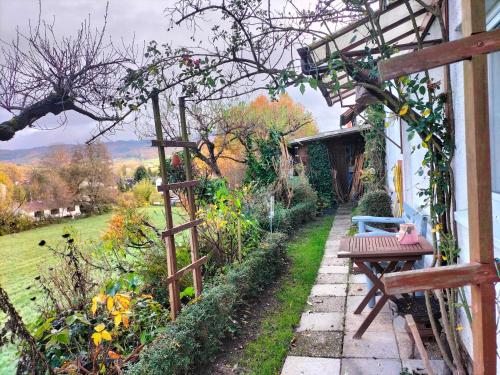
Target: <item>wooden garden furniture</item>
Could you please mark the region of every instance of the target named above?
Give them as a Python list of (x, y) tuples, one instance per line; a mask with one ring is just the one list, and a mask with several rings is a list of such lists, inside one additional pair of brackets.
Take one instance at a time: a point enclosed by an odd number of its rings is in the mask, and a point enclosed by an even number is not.
[[(355, 311), (354, 314), (360, 314), (379, 290), (382, 294), (382, 296), (360, 326), (354, 336), (357, 339), (361, 338), (364, 333), (379, 313), (388, 300), (396, 298), (385, 293), (385, 288), (381, 278), (386, 274), (393, 272), (411, 270), (414, 264), (424, 255), (433, 254), (433, 246), (423, 237), (419, 235), (419, 243), (412, 245), (401, 245), (398, 241), (395, 235), (390, 236), (364, 237), (345, 237), (341, 239), (338, 258), (350, 258), (367, 277), (373, 282), (373, 286), (368, 292)], [(367, 266), (368, 263), (371, 267)]]

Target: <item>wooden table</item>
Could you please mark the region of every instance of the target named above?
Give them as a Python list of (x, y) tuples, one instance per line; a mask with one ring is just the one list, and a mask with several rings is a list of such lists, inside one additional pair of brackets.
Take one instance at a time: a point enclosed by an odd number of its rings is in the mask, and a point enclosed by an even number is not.
[[(338, 258), (351, 258), (361, 271), (372, 281), (374, 285), (354, 312), (356, 314), (360, 314), (373, 296), (374, 297), (379, 289), (383, 294), (372, 310), (363, 322), (355, 334), (354, 338), (360, 339), (364, 333), (389, 299), (395, 298), (385, 293), (384, 283), (380, 280), (384, 274), (392, 272), (411, 270), (416, 261), (420, 259), (424, 255), (433, 254), (433, 246), (424, 238), (419, 236), (419, 243), (412, 245), (401, 245), (395, 235), (390, 236), (366, 237), (343, 237), (340, 243)], [(371, 267), (366, 266), (367, 262)]]

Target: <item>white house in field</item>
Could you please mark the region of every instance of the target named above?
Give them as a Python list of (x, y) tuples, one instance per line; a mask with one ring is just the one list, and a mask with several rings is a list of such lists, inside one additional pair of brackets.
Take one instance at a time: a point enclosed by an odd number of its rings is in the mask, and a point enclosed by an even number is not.
[[(386, 141), (386, 170), (388, 190), (396, 203), (393, 168), (398, 163), (402, 164), (403, 188), (403, 202), (427, 216), (429, 211), (419, 193), (420, 189), (429, 185), (425, 174), (417, 173), (421, 168), (425, 150), (415, 148), (423, 141), (416, 135), (410, 141), (407, 135), (408, 125), (387, 108), (386, 129), (386, 136), (395, 142)], [(448, 84), (453, 94), (456, 149), (453, 164), (455, 183), (456, 209), (453, 216), (457, 224), (458, 240), (461, 251), (459, 259), (460, 263), (470, 263), (468, 216), (464, 107), (467, 95), (464, 91), (464, 80), (463, 61), (450, 65), (450, 80)], [(407, 1), (414, 13), (410, 18), (407, 5), (404, 0), (388, 1), (379, 19), (381, 31), (386, 41), (394, 41), (401, 49), (399, 53), (416, 48), (416, 37), (413, 31), (412, 21), (417, 21), (424, 45), (440, 44), (441, 34), (438, 22), (415, 0)], [(488, 55), (488, 70), (489, 120), (491, 143), (492, 189), (491, 195), (493, 214), (495, 257), (500, 257), (500, 51)], [(339, 49), (345, 54), (354, 57), (363, 55), (364, 47), (376, 48), (368, 34), (368, 28), (360, 21), (336, 32), (329, 38), (299, 50), (302, 62), (302, 69), (305, 74), (316, 75), (326, 71), (325, 62), (330, 52)], [(319, 86), (329, 105), (341, 105), (347, 108), (359, 107), (360, 102), (355, 89), (346, 85), (348, 77), (339, 73), (341, 87), (348, 87), (337, 93), (330, 92), (324, 87)], [(442, 5), (447, 16), (449, 41), (463, 38), (461, 30), (461, 0), (443, 0)], [(500, 0), (486, 0), (486, 20), (487, 30), (500, 29)], [(462, 347), (472, 357), (472, 332), (464, 311), (460, 310), (460, 323), (463, 328), (460, 332)], [(431, 78), (444, 84), (444, 67), (430, 70)], [(470, 287), (465, 287), (466, 294), (470, 304)], [(432, 234), (430, 226), (427, 231), (427, 235), (430, 240)], [(431, 0), (424, 0), (428, 4), (438, 2)], [(500, 343), (500, 336), (497, 335), (497, 347)], [(497, 283), (497, 294), (500, 288)], [(432, 260), (428, 257), (427, 264)], [(500, 366), (497, 371), (500, 375)]]
[(81, 215), (80, 207), (79, 205), (75, 205), (64, 207), (60, 207), (60, 205), (54, 202), (33, 201), (23, 204), (17, 211), (21, 214), (23, 214), (34, 218), (38, 220), (42, 218), (60, 218), (69, 217), (73, 218)]

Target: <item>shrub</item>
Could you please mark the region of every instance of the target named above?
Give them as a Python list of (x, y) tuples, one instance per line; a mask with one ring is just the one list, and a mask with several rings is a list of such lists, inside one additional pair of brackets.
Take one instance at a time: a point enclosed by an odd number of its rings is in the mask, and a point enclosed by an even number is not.
[(199, 226), (200, 245), (202, 253), (210, 255), (210, 262), (206, 270), (211, 274), (227, 264), (230, 264), (236, 260), (241, 258), (256, 247), (260, 237), (256, 221), (246, 211), (244, 206), (249, 192), (248, 188), (236, 189), (229, 189), (227, 184), (221, 184), (210, 199), (212, 203), (201, 202), (201, 206), (198, 211), (198, 216), (204, 220), (203, 224)]
[(201, 367), (212, 359), (221, 348), (221, 340), (234, 329), (233, 319), (242, 303), (259, 295), (264, 288), (276, 278), (284, 262), (284, 246), (285, 238), (283, 234), (274, 234), (268, 236), (265, 241), (240, 264), (233, 265), (225, 275), (220, 277), (214, 285), (206, 289), (201, 298), (194, 303), (184, 308), (175, 322), (168, 324), (164, 331), (148, 346), (141, 352), (140, 361), (129, 370), (129, 374), (177, 374), (196, 373), (196, 369)]
[(133, 188), (133, 193), (135, 198), (140, 205), (147, 205), (150, 201), (151, 196), (152, 196), (155, 191), (156, 190), (154, 185), (148, 180), (150, 179), (144, 179), (135, 184)]
[(392, 208), (392, 202), (390, 196), (383, 190), (376, 190), (365, 193), (359, 202), (358, 207), (358, 211), (359, 215), (373, 216), (386, 217), (393, 217)]
[[(292, 193), (291, 206), (286, 208), (284, 203), (277, 201), (274, 207), (274, 215), (272, 225), (274, 231), (289, 233), (303, 223), (313, 218), (316, 214), (317, 199), (317, 194), (312, 188), (305, 176), (295, 176), (290, 179), (290, 184), (292, 188)], [(270, 225), (268, 196), (268, 192), (262, 189), (257, 189), (253, 194), (253, 198), (250, 204), (253, 216), (255, 217), (260, 227), (265, 230), (270, 230)]]

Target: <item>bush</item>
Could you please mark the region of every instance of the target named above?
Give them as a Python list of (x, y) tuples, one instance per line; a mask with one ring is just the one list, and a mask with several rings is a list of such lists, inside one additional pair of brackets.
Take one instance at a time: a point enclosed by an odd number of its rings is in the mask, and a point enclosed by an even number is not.
[(135, 198), (140, 205), (147, 205), (150, 201), (151, 198), (155, 191), (156, 190), (154, 185), (148, 180), (150, 179), (143, 179), (134, 185), (133, 189), (133, 193)]
[(368, 216), (389, 217), (393, 217), (392, 208), (392, 202), (390, 196), (383, 190), (376, 190), (365, 193), (359, 202), (358, 207), (358, 211), (359, 215)]
[[(300, 225), (312, 219), (316, 214), (316, 208), (318, 199), (317, 194), (313, 189), (305, 176), (295, 176), (290, 179), (290, 184), (292, 188), (291, 199), (291, 204), (289, 208), (285, 207), (284, 203), (278, 201), (275, 202), (273, 222), (273, 231), (277, 231), (289, 233)], [(253, 194), (253, 200), (251, 204), (252, 213), (261, 228), (265, 230), (270, 230), (270, 225), (268, 197), (269, 195), (264, 189), (258, 189)]]
[(127, 373), (134, 374), (177, 374), (196, 373), (196, 369), (208, 363), (217, 353), (221, 347), (221, 340), (234, 330), (233, 316), (237, 314), (238, 309), (245, 301), (258, 296), (265, 287), (275, 279), (284, 264), (285, 235), (276, 233), (267, 237), (261, 244), (258, 249), (249, 254), (247, 258), (239, 265), (235, 265), (211, 287), (207, 288), (200, 299), (195, 303), (184, 308), (175, 322), (169, 324), (161, 334), (148, 346), (142, 351), (139, 362), (134, 365)]

